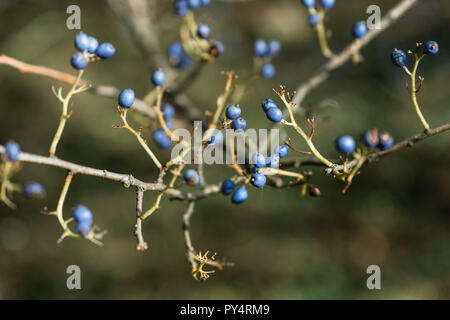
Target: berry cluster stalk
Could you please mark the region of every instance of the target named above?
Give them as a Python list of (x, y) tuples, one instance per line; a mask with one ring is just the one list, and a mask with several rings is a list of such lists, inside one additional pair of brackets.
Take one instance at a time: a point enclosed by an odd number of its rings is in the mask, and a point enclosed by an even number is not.
[(421, 111), (418, 103), (416, 93), (417, 95), (418, 90), (416, 90), (416, 75), (419, 63), (423, 58), (426, 55), (422, 55), (420, 58), (416, 53), (415, 56), (415, 64), (413, 70), (410, 74), (411, 78), (411, 98), (415, 109), (417, 114), (425, 129), (427, 131), (431, 128), (425, 119)]

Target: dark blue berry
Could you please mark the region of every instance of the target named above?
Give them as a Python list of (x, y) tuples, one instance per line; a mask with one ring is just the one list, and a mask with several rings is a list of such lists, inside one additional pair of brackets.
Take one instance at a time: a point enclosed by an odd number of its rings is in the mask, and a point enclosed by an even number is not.
[(168, 54), (170, 58), (171, 59), (177, 61), (180, 59), (184, 52), (184, 49), (181, 43), (181, 42), (176, 41), (171, 43), (168, 48)]
[(439, 50), (439, 46), (437, 42), (435, 41), (428, 41), (424, 46), (424, 53), (428, 55), (433, 55), (437, 54)]
[(267, 55), (269, 52), (269, 47), (267, 43), (263, 40), (261, 39), (259, 39), (255, 41), (253, 47), (254, 55), (259, 57), (263, 57)]
[(84, 51), (88, 50), (89, 46), (89, 38), (87, 34), (81, 32), (81, 33), (76, 34), (74, 40), (74, 44), (77, 50)]
[(192, 169), (189, 169), (183, 173), (183, 178), (187, 184), (194, 186), (198, 185), (200, 181), (200, 178), (198, 172)]
[(210, 4), (211, 0), (200, 0), (202, 6), (208, 6)]
[(100, 58), (105, 59), (111, 58), (115, 53), (116, 51), (115, 47), (110, 43), (103, 43), (99, 45), (96, 50), (96, 53)]
[(269, 54), (272, 58), (278, 56), (281, 50), (281, 45), (279, 41), (275, 40), (271, 40), (268, 45), (269, 47)]
[(238, 118), (241, 114), (241, 109), (238, 104), (235, 104), (228, 106), (225, 112), (226, 117), (230, 120), (234, 120)]
[(339, 152), (348, 153), (352, 153), (355, 151), (356, 147), (356, 143), (354, 139), (351, 136), (345, 135), (338, 137), (335, 142), (336, 147)]
[(175, 108), (170, 104), (163, 104), (161, 108), (162, 113), (163, 111), (163, 116), (164, 120), (168, 121), (168, 120), (172, 119), (175, 115)]
[(43, 197), (45, 193), (45, 189), (44, 188), (40, 183), (32, 181), (33, 182), (28, 182), (24, 184), (23, 188), (23, 192), (26, 197), (29, 198), (38, 198)]
[(179, 60), (175, 65), (176, 68), (181, 69), (190, 67), (192, 65), (192, 61), (190, 57), (186, 54), (182, 54), (182, 55)]
[(399, 67), (404, 67), (407, 63), (407, 56), (405, 52), (401, 50), (397, 49), (393, 49), (395, 50), (391, 53), (391, 59), (394, 64), (395, 65)]
[(264, 112), (266, 112), (271, 108), (278, 108), (278, 107), (277, 103), (273, 100), (269, 98), (265, 100), (264, 100), (262, 104), (262, 108)]
[(283, 117), (282, 111), (278, 108), (271, 107), (273, 108), (269, 108), (266, 113), (267, 118), (271, 121), (277, 123), (281, 121)]
[(358, 22), (357, 21), (353, 27), (352, 32), (352, 33), (355, 38), (360, 38), (364, 37), (367, 33), (368, 30), (366, 25), (365, 22), (361, 21)]
[(276, 72), (274, 65), (270, 63), (267, 63), (263, 65), (261, 69), (261, 74), (264, 78), (268, 79), (272, 78), (275, 74), (275, 70)]
[(391, 134), (390, 134), (386, 132), (380, 132), (379, 135), (379, 139), (378, 148), (383, 151), (388, 149), (392, 147), (394, 143), (394, 139)]
[(79, 52), (76, 52), (71, 58), (71, 63), (72, 67), (78, 70), (81, 70), (86, 68), (88, 64), (88, 62), (86, 58), (83, 53)]
[(202, 39), (208, 39), (210, 35), (211, 32), (210, 29), (207, 25), (203, 24), (202, 24), (198, 26), (197, 31), (197, 35)]
[(231, 122), (231, 128), (237, 132), (244, 131), (246, 127), (246, 121), (242, 118), (237, 118)]
[(310, 14), (308, 17), (308, 24), (313, 27), (317, 26), (319, 24), (321, 20), (320, 21), (320, 17), (319, 15), (314, 13), (315, 14)]
[(159, 128), (156, 130), (155, 130), (152, 136), (153, 139), (158, 146), (162, 149), (167, 149), (171, 146), (172, 142), (171, 139), (164, 130), (165, 129)]
[(302, 4), (307, 8), (313, 8), (315, 5), (315, 0), (301, 0)]
[(280, 144), (276, 149), (275, 153), (279, 155), (280, 158), (283, 158), (287, 156), (289, 151), (289, 147), (285, 144)]
[(259, 153), (255, 153), (252, 158), (252, 162), (255, 166), (255, 167), (259, 168), (263, 168), (266, 164), (266, 159), (263, 155)]
[(279, 168), (279, 164), (280, 158), (278, 154), (272, 154), (266, 158), (266, 166), (270, 168), (278, 169)]
[(12, 141), (7, 143), (6, 142), (5, 148), (7, 159), (11, 162), (17, 162), (20, 154), (20, 147), (18, 143)]
[(334, 5), (335, 4), (335, 0), (319, 0), (319, 4), (324, 8), (327, 9), (331, 9)]
[(234, 191), (235, 187), (235, 186), (234, 182), (228, 179), (224, 181), (223, 182), (221, 187), (221, 191), (224, 195), (228, 195), (230, 194)]
[(120, 106), (124, 108), (128, 108), (132, 106), (135, 100), (135, 94), (133, 90), (131, 89), (125, 89), (121, 91), (118, 98), (118, 102)]
[(188, 7), (191, 9), (196, 9), (200, 7), (201, 5), (201, 1), (199, 0), (188, 0)]
[(88, 224), (92, 223), (93, 219), (93, 215), (92, 213), (86, 206), (82, 205), (77, 205), (73, 210), (72, 214), (74, 218), (77, 223), (84, 223)]
[(378, 146), (379, 142), (379, 137), (378, 130), (376, 129), (370, 129), (365, 132), (363, 136), (363, 141), (365, 145), (369, 148), (375, 148)]
[(92, 229), (92, 227), (90, 223), (81, 223), (81, 222), (77, 224), (76, 229), (77, 233), (81, 235), (83, 237), (87, 237), (90, 232)]
[(187, 0), (176, 0), (174, 4), (174, 8), (177, 15), (181, 17), (185, 17), (188, 14), (189, 10), (188, 4)]
[(155, 71), (154, 71), (151, 78), (152, 83), (156, 86), (161, 86), (164, 84), (166, 77), (164, 70), (159, 69)]
[(223, 43), (219, 41), (214, 41), (209, 49), (209, 54), (215, 57), (219, 57), (219, 56), (223, 55), (225, 49)]
[(252, 174), (250, 181), (252, 185), (258, 188), (262, 188), (265, 185), (266, 181), (266, 176), (262, 174), (258, 173), (253, 173), (255, 174)]
[(231, 198), (232, 203), (236, 204), (240, 204), (244, 202), (248, 199), (248, 192), (246, 188), (244, 187), (240, 187), (234, 192)]
[(89, 36), (88, 39), (89, 39), (89, 43), (87, 51), (92, 54), (95, 53), (98, 46), (98, 42), (97, 39), (91, 36)]

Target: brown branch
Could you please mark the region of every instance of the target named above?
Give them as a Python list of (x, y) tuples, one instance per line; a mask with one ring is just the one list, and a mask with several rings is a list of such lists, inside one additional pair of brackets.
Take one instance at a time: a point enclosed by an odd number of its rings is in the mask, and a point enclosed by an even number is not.
[(136, 237), (138, 242), (137, 249), (139, 251), (144, 251), (148, 249), (148, 246), (144, 239), (142, 232), (142, 219), (140, 219), (143, 209), (143, 198), (144, 190), (141, 188), (137, 187), (136, 190), (136, 214), (137, 218), (136, 220), (135, 231), (134, 233)]

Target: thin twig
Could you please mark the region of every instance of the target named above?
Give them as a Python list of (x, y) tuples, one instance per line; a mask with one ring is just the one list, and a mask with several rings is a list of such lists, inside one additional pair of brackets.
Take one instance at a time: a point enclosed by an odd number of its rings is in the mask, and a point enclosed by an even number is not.
[(143, 198), (144, 190), (141, 188), (137, 187), (136, 190), (136, 214), (137, 218), (136, 220), (135, 231), (134, 233), (136, 237), (138, 242), (136, 250), (140, 251), (144, 251), (148, 249), (148, 246), (144, 239), (142, 232), (142, 219), (140, 219), (143, 209)]

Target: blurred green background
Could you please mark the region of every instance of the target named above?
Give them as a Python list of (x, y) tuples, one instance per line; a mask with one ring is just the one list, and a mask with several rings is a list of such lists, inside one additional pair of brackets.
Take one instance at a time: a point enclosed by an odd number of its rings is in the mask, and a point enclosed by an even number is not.
[[(190, 274), (181, 229), (181, 217), (187, 203), (163, 201), (161, 210), (144, 223), (144, 235), (150, 247), (147, 252), (137, 252), (133, 229), (135, 218), (135, 194), (118, 183), (85, 176), (74, 177), (65, 206), (66, 217), (75, 205), (81, 203), (91, 208), (97, 224), (108, 231), (103, 249), (85, 241), (69, 239), (57, 246), (56, 241), (61, 231), (55, 218), (39, 214), (42, 207), (54, 210), (66, 173), (62, 169), (26, 164), (14, 181), (38, 180), (46, 187), (47, 198), (31, 202), (16, 194), (13, 200), (19, 205), (15, 213), (0, 203), (0, 298), (5, 299), (111, 299), (340, 299), (450, 299), (450, 159), (448, 134), (443, 134), (385, 158), (380, 162), (365, 167), (345, 196), (341, 194), (342, 183), (324, 176), (321, 169), (314, 169), (313, 181), (323, 192), (320, 198), (301, 197), (299, 188), (280, 190), (251, 188), (249, 200), (241, 206), (232, 206), (228, 197), (217, 195), (199, 202), (191, 222), (192, 239), (196, 249), (214, 251), (237, 265), (215, 273), (207, 282), (196, 282)], [(358, 137), (368, 128), (375, 127), (392, 132), (397, 142), (422, 130), (405, 91), (406, 75), (391, 64), (389, 54), (393, 48), (411, 49), (417, 41), (437, 40), (441, 45), (439, 55), (423, 60), (419, 71), (426, 79), (419, 97), (426, 118), (433, 127), (448, 122), (449, 78), (450, 69), (448, 43), (450, 4), (447, 0), (422, 1), (363, 50), (365, 62), (357, 67), (349, 62), (306, 98), (303, 107), (323, 120), (318, 123), (315, 142), (321, 152), (331, 158), (338, 157), (332, 143), (336, 136), (346, 133)], [(223, 41), (226, 47), (224, 56), (204, 68), (203, 73), (186, 93), (200, 110), (211, 109), (224, 84), (223, 70), (234, 70), (244, 77), (252, 68), (252, 42), (257, 38), (280, 39), (283, 53), (273, 61), (278, 71), (273, 80), (257, 80), (241, 103), (249, 127), (263, 128), (269, 125), (259, 103), (267, 97), (275, 98), (271, 88), (283, 83), (291, 90), (314, 73), (324, 63), (315, 34), (306, 24), (307, 12), (298, 0), (266, 0), (232, 3), (212, 0), (212, 5), (195, 11), (197, 20), (211, 26), (213, 37)], [(73, 53), (73, 31), (65, 29), (67, 5), (78, 4), (82, 11), (82, 29), (102, 41), (112, 42), (118, 50), (115, 58), (90, 65), (85, 76), (95, 83), (134, 89), (141, 98), (150, 89), (149, 76), (153, 66), (106, 1), (2, 1), (0, 5), (0, 52), (30, 63), (44, 65), (74, 74), (68, 60)], [(131, 174), (145, 181), (152, 181), (157, 175), (153, 165), (129, 133), (111, 128), (119, 119), (113, 100), (85, 93), (74, 98), (73, 112), (57, 152), (61, 158), (85, 165)], [(0, 144), (14, 138), (26, 152), (46, 155), (60, 114), (60, 105), (51, 92), (51, 85), (61, 85), (55, 81), (35, 75), (26, 75), (0, 64)], [(351, 28), (354, 22), (366, 18), (365, 9), (372, 4), (379, 4), (383, 14), (398, 1), (338, 0), (334, 9), (330, 11), (328, 25), (333, 34), (329, 44), (335, 52), (342, 50), (351, 39)], [(170, 42), (177, 39), (181, 20), (172, 13), (172, 1), (150, 1), (163, 53)], [(66, 267), (72, 264), (80, 265), (82, 272), (82, 290), (69, 291), (66, 287)], [(382, 290), (369, 291), (366, 287), (366, 267), (372, 264), (380, 265), (382, 272)], [(232, 169), (220, 166), (206, 167), (206, 180), (212, 184), (233, 174)], [(144, 206), (151, 206), (154, 195), (146, 192)], [(182, 126), (185, 119), (179, 115), (177, 125)], [(150, 137), (151, 130), (146, 128), (143, 135)], [(166, 160), (169, 152), (158, 152)], [(305, 146), (296, 138), (298, 148)]]

